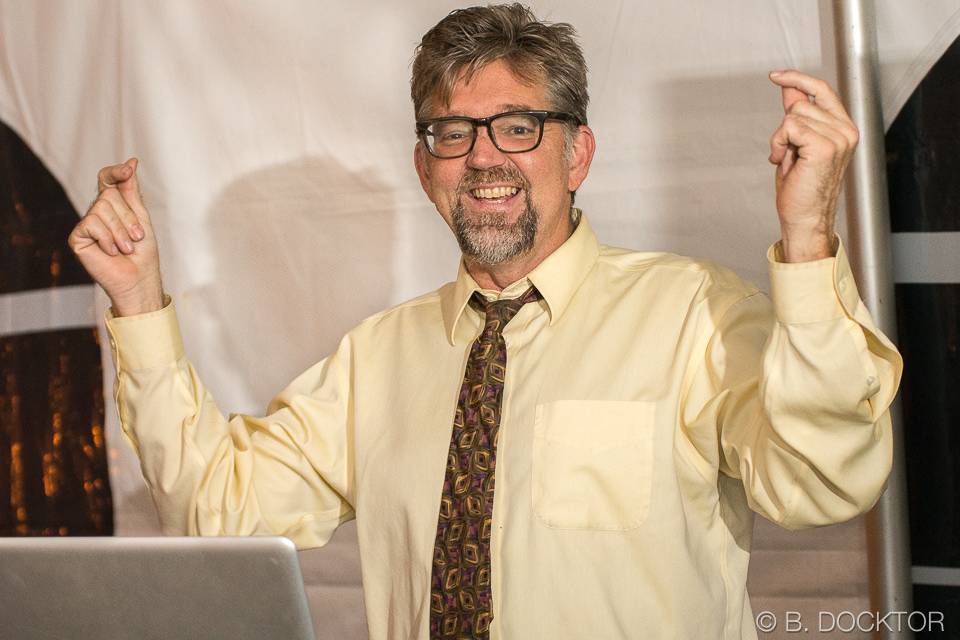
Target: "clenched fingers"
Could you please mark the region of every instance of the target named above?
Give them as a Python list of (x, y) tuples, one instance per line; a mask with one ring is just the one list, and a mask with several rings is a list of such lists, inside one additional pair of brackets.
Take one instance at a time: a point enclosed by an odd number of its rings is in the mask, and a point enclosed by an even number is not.
[(793, 146), (801, 158), (829, 160), (835, 158), (845, 159), (852, 151), (854, 144), (846, 133), (835, 127), (833, 123), (791, 113), (786, 116), (781, 125), (772, 135), (770, 141), (771, 154), (769, 159), (772, 164), (781, 164)]
[(116, 188), (111, 187), (102, 191), (99, 198), (108, 201), (124, 226), (130, 238), (135, 241), (142, 240), (145, 236), (145, 232), (138, 216), (130, 207), (126, 201)]
[(69, 246), (77, 253), (95, 244), (105, 253), (112, 256), (116, 256), (120, 253), (113, 234), (102, 218), (91, 210), (74, 229), (68, 239)]
[[(136, 218), (130, 210), (126, 208), (118, 194), (114, 193), (111, 197), (119, 202), (116, 206), (103, 194), (95, 201), (71, 235), (70, 242), (75, 251), (84, 248), (96, 242), (105, 253), (115, 256), (119, 253), (129, 254), (134, 251), (134, 247), (131, 227), (136, 224)], [(108, 191), (117, 191), (112, 188)]]
[(855, 124), (848, 118), (839, 118), (812, 102), (804, 101), (794, 103), (787, 112), (788, 116), (797, 116), (818, 122), (829, 127), (834, 130), (846, 140), (847, 146), (854, 147), (859, 139), (859, 132)]

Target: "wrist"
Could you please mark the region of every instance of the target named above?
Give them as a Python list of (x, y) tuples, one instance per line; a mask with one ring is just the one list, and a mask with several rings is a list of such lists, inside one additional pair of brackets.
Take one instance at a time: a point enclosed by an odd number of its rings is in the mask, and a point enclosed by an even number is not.
[(783, 261), (789, 263), (804, 262), (834, 257), (837, 250), (837, 240), (835, 235), (832, 231), (824, 229), (793, 229), (786, 227), (782, 227), (780, 250)]
[(166, 304), (167, 297), (163, 291), (162, 285), (159, 281), (122, 295), (111, 296), (112, 313), (116, 317), (132, 316), (157, 311), (163, 308)]

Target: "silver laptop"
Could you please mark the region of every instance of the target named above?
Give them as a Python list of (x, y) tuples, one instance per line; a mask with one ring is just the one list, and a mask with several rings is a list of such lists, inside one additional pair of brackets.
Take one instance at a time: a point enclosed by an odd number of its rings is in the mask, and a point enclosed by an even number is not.
[(0, 538), (0, 638), (21, 640), (186, 639), (315, 640), (294, 543), (280, 537), (158, 538), (66, 538)]

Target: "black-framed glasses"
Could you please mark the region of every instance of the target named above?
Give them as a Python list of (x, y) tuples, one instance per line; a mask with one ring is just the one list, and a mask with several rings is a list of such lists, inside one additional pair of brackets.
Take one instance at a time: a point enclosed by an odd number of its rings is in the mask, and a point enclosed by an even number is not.
[(486, 127), (488, 135), (497, 149), (505, 153), (523, 153), (535, 149), (542, 141), (545, 120), (555, 120), (580, 124), (580, 119), (570, 113), (549, 111), (531, 110), (529, 111), (510, 111), (497, 114), (484, 118), (473, 118), (461, 116), (444, 117), (416, 122), (416, 132), (430, 154), (438, 158), (449, 159), (461, 157), (470, 153), (476, 141), (478, 127)]

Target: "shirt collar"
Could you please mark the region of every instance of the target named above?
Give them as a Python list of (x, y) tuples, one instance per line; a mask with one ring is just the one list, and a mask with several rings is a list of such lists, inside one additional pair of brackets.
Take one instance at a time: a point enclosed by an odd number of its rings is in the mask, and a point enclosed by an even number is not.
[[(504, 288), (500, 295), (505, 298), (521, 295), (531, 283), (542, 295), (550, 315), (550, 325), (554, 324), (564, 312), (573, 296), (596, 261), (599, 254), (599, 244), (585, 216), (579, 210), (575, 210), (579, 218), (578, 226), (566, 241), (523, 278)], [(474, 291), (483, 291), (467, 271), (461, 258), (456, 281), (445, 286), (440, 291), (441, 309), (446, 337), (451, 345), (455, 344), (456, 328)]]

